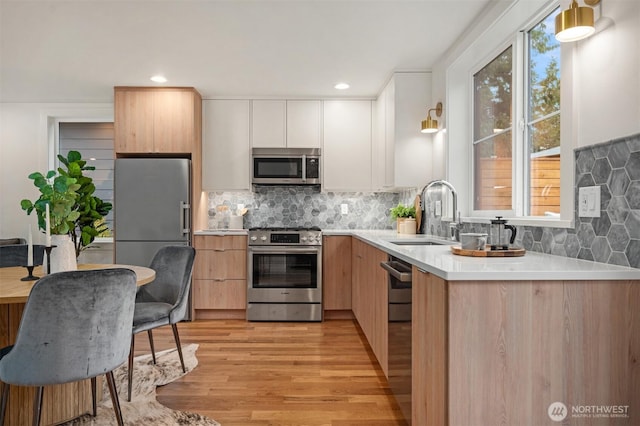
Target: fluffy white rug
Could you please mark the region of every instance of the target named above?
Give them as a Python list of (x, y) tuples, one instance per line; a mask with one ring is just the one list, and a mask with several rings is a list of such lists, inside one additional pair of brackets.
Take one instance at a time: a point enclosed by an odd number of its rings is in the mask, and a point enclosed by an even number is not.
[[(167, 384), (185, 375), (182, 370), (176, 348), (156, 353), (157, 365), (153, 364), (151, 354), (135, 357), (134, 362), (134, 368), (132, 398), (132, 402), (127, 402), (127, 368), (126, 363), (114, 371), (123, 418), (126, 425), (148, 425), (159, 426), (194, 425), (221, 426), (218, 422), (198, 414), (172, 410), (159, 403), (156, 399), (156, 387)], [(97, 416), (86, 415), (65, 424), (67, 426), (91, 425), (100, 426), (111, 426), (116, 424), (115, 417), (105, 378), (103, 384), (103, 398), (98, 404)], [(198, 345), (193, 343), (182, 347), (187, 374), (196, 367), (198, 362), (195, 355)]]

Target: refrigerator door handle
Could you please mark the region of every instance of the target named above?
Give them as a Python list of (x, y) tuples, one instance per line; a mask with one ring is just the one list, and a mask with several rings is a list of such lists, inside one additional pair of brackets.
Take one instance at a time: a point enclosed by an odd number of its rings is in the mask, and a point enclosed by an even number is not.
[(180, 203), (180, 232), (185, 235), (188, 236), (190, 232), (190, 204), (182, 201)]

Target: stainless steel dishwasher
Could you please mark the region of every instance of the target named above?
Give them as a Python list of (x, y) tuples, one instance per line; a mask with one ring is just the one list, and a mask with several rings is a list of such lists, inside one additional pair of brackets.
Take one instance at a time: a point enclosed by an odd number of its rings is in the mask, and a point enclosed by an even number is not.
[(412, 349), (411, 345), (412, 333), (411, 325), (412, 309), (411, 303), (412, 295), (412, 265), (390, 255), (388, 261), (380, 264), (388, 273), (388, 379), (389, 385), (407, 423), (411, 425), (411, 370), (412, 364), (411, 353)]

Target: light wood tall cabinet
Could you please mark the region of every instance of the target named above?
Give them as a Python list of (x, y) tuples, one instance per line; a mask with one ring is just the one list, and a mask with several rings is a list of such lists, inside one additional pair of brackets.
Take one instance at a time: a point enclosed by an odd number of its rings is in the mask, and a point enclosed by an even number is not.
[(169, 87), (165, 88), (149, 87), (114, 87), (114, 115), (115, 149), (116, 153), (147, 153), (154, 154), (161, 153), (165, 154), (190, 153), (199, 148), (201, 140), (201, 114), (202, 100), (200, 95), (195, 89), (186, 87)]
[(328, 319), (342, 311), (347, 312), (352, 310), (352, 273), (351, 262), (352, 240), (351, 236), (324, 236), (322, 249), (323, 253), (323, 306), (325, 319)]
[(194, 267), (192, 301), (195, 319), (244, 318), (247, 304), (246, 296), (247, 286), (246, 276), (247, 254), (247, 237), (243, 235), (228, 235), (224, 236), (212, 235), (195, 235), (194, 244), (197, 252)]

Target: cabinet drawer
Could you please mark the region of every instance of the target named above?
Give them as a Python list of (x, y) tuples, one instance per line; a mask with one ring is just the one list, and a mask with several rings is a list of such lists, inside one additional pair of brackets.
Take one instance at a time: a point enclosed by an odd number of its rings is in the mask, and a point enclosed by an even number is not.
[(222, 251), (210, 250), (199, 250), (196, 256), (194, 268), (194, 279), (246, 279), (246, 260), (247, 255), (245, 250), (239, 250), (219, 249)]
[(247, 285), (246, 280), (202, 280), (196, 279), (193, 283), (193, 309), (246, 309), (246, 291)]
[(242, 250), (246, 251), (247, 245), (247, 237), (243, 235), (210, 236), (196, 235), (194, 238), (194, 246), (200, 250), (222, 250), (227, 249)]

